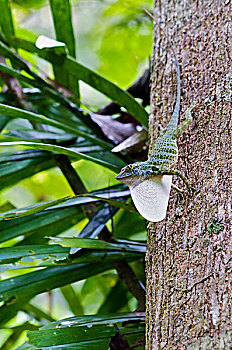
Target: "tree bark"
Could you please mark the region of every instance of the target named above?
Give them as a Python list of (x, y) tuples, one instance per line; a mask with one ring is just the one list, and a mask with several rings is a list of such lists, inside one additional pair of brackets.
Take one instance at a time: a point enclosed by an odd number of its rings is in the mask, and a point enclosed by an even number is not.
[[(193, 122), (178, 141), (179, 153), (177, 168), (185, 174), (196, 189), (191, 196), (187, 192), (181, 198), (172, 189), (166, 219), (159, 223), (149, 225), (148, 236), (148, 249), (146, 259), (147, 287), (147, 349), (232, 349), (232, 232), (229, 220), (231, 219), (231, 177), (232, 171), (231, 144), (232, 52), (231, 38), (232, 28), (231, 20), (232, 8), (231, 1), (211, 0), (193, 1), (179, 0), (155, 1), (154, 14), (157, 20), (166, 31), (175, 46), (181, 70), (181, 105), (180, 122), (184, 119), (184, 111), (196, 98), (199, 103), (193, 113)], [(173, 56), (166, 39), (160, 29), (154, 26), (154, 48), (152, 64), (152, 79), (151, 96), (152, 114), (150, 120), (150, 150), (161, 128), (166, 126), (172, 113), (176, 94), (176, 76)], [(182, 181), (175, 177), (173, 183), (179, 187), (183, 186)]]

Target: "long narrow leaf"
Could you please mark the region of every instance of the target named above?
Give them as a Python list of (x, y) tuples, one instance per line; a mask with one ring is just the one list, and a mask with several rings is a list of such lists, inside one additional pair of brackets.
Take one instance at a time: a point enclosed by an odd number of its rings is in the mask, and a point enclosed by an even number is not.
[(82, 315), (84, 312), (81, 304), (81, 300), (79, 296), (76, 292), (72, 285), (67, 285), (60, 288), (60, 289), (70, 309), (73, 313), (74, 315), (79, 316), (77, 315)]
[(41, 270), (1, 281), (0, 282), (0, 302), (2, 299), (3, 304), (0, 308), (0, 325), (6, 322), (14, 316), (23, 306), (27, 302), (36, 295), (74, 282), (78, 281), (103, 272), (113, 268), (112, 267), (111, 263), (100, 262), (97, 264), (77, 264), (66, 266), (58, 266), (46, 268)]
[(65, 107), (75, 114), (85, 125), (90, 127), (93, 131), (98, 132), (98, 127), (96, 130), (96, 124), (92, 122), (92, 121), (89, 117), (89, 116), (83, 114), (79, 108), (65, 96), (58, 91), (53, 88), (54, 87), (50, 85), (46, 82), (39, 78), (37, 79), (33, 78), (29, 78), (21, 73), (15, 69), (7, 66), (1, 63), (0, 64), (0, 71), (4, 72), (11, 76), (16, 78), (24, 83), (26, 86), (39, 88), (44, 94), (50, 97), (54, 100), (58, 102)]
[(2, 131), (10, 119), (8, 116), (0, 115), (0, 132)]
[[(49, 0), (56, 34), (56, 38), (57, 40), (65, 43), (68, 49), (70, 56), (76, 58), (75, 41), (72, 23), (72, 18), (71, 9), (70, 5), (69, 0)], [(70, 72), (66, 75), (63, 74), (62, 66), (60, 67), (54, 65), (54, 71), (56, 80), (65, 86), (71, 91), (73, 91), (79, 97), (78, 79)]]
[[(42, 327), (39, 331), (32, 331), (28, 332), (29, 342), (17, 349), (24, 350), (22, 349), (28, 350), (35, 349), (34, 347), (30, 347), (29, 343), (34, 345), (37, 348), (45, 349), (49, 347), (49, 349), (74, 349), (79, 350), (88, 349), (92, 350), (99, 349), (107, 349), (110, 341), (110, 337), (114, 336), (116, 332), (115, 324), (117, 324), (119, 334), (126, 336), (126, 339), (135, 342), (138, 337), (142, 337), (145, 332), (145, 324), (144, 326), (145, 317), (144, 313), (133, 313), (129, 314), (116, 314), (104, 316), (89, 316), (75, 317), (51, 323), (50, 325)], [(123, 322), (128, 325), (124, 327)]]
[(101, 140), (96, 137), (79, 130), (76, 128), (72, 127), (51, 119), (47, 117), (30, 112), (24, 110), (19, 108), (9, 106), (2, 104), (0, 104), (0, 113), (1, 113), (8, 116), (8, 117), (25, 119), (39, 123), (46, 124), (50, 125), (65, 131), (74, 135), (80, 136), (84, 138), (100, 145), (104, 148), (108, 149), (112, 148), (112, 146), (106, 142)]
[(0, 18), (0, 25), (3, 32), (13, 36), (14, 34), (14, 29), (12, 17), (10, 7), (9, 1), (7, 0), (0, 0), (1, 15)]
[(136, 252), (145, 253), (146, 251), (146, 245), (141, 243), (135, 242), (131, 245), (129, 241), (126, 243), (111, 243), (104, 241), (94, 239), (80, 238), (66, 238), (61, 237), (57, 238), (51, 238), (51, 240), (55, 243), (59, 244), (64, 247), (71, 247), (82, 248), (98, 250), (120, 251)]
[(52, 322), (56, 320), (50, 315), (47, 313), (46, 313), (34, 305), (30, 303), (29, 303), (25, 305), (20, 309), (31, 316), (35, 317), (36, 320), (46, 320), (50, 322)]
[(116, 285), (112, 286), (111, 290), (110, 291), (107, 295), (105, 300), (102, 304), (98, 310), (98, 314), (111, 314), (116, 312), (121, 309), (126, 305), (130, 298), (130, 296), (127, 292), (127, 288), (125, 284), (119, 279), (116, 284)]
[(71, 197), (72, 196), (68, 196), (60, 199), (48, 202), (46, 202), (42, 204), (37, 204), (32, 207), (32, 208), (27, 210), (22, 208), (22, 209), (13, 210), (8, 213), (10, 214), (0, 214), (0, 220), (2, 219), (4, 220), (15, 219), (17, 218), (35, 214), (44, 210), (52, 206), (57, 205), (66, 201), (70, 199)]
[[(112, 251), (98, 251), (82, 250), (75, 254), (75, 257), (69, 255), (70, 248), (58, 247), (61, 249), (63, 248), (63, 252), (56, 249), (52, 251), (52, 249), (47, 248), (47, 254), (45, 254), (46, 248), (44, 248), (44, 254), (38, 252), (40, 246), (34, 245), (32, 252), (35, 252), (35, 256), (34, 254), (28, 255), (28, 246), (17, 246), (13, 248), (23, 248), (18, 251), (22, 253), (20, 257), (16, 252), (12, 257), (12, 247), (6, 248), (0, 248), (0, 255), (5, 256), (5, 258), (0, 265), (0, 271), (17, 270), (30, 268), (31, 269), (36, 269), (39, 267), (49, 267), (58, 265), (67, 266), (65, 265), (77, 264), (96, 263), (94, 264), (100, 263), (104, 260), (105, 263), (122, 260), (125, 260), (129, 262), (144, 259), (144, 253), (134, 252)], [(8, 260), (6, 257), (8, 251), (11, 256)]]
[[(12, 304), (19, 301), (23, 302), (36, 295), (71, 283), (85, 279), (89, 277), (107, 270), (112, 269), (112, 264), (103, 262), (96, 264), (77, 264), (62, 266), (58, 266), (50, 267), (37, 271), (18, 276), (13, 278), (6, 279), (0, 282), (0, 301), (3, 301), (5, 306), (10, 302)], [(1, 307), (0, 309), (0, 315), (1, 313)]]
[(5, 344), (1, 344), (1, 350), (8, 350), (17, 348), (15, 347), (18, 342), (18, 340), (25, 331), (32, 330), (38, 330), (39, 327), (32, 324), (28, 322), (26, 322), (22, 324), (14, 327), (9, 328), (10, 332), (11, 330), (11, 334), (8, 338), (4, 343)]
[[(119, 333), (123, 335), (136, 334), (144, 334), (144, 313), (136, 313), (134, 314), (123, 314), (108, 316), (88, 316), (72, 318), (56, 322), (48, 326), (45, 326), (38, 331), (34, 331), (28, 332), (29, 343), (38, 347), (49, 346), (53, 347), (57, 345), (68, 344), (76, 349), (81, 349), (89, 345), (88, 349), (94, 349), (93, 344), (96, 348), (100, 348), (103, 344), (105, 349), (111, 337), (115, 335), (116, 331), (114, 324), (118, 322)], [(126, 327), (121, 324), (124, 322), (132, 324)], [(134, 321), (136, 326), (132, 325)]]
[(114, 206), (131, 212), (136, 213), (137, 213), (137, 211), (132, 205), (125, 203), (112, 199), (110, 199), (98, 196), (99, 195), (85, 194), (80, 194), (82, 195), (78, 195), (78, 197), (90, 198), (94, 199), (98, 201), (101, 201), (106, 202), (112, 206)]
[[(103, 201), (108, 203), (113, 206), (130, 211), (135, 212), (137, 211), (131, 205), (124, 203), (120, 201), (102, 197), (96, 195), (86, 194), (88, 195), (82, 194), (82, 195), (72, 196), (65, 197), (57, 200), (54, 200), (42, 203), (38, 203), (33, 205), (15, 210), (11, 210), (0, 214), (0, 220), (10, 220), (20, 218), (38, 213), (49, 208), (53, 208), (54, 210), (54, 207), (59, 208), (59, 205), (68, 201), (71, 199), (74, 200), (77, 198), (89, 198), (93, 199), (97, 201)], [(84, 202), (80, 200), (79, 203), (77, 201), (76, 204), (84, 204), (85, 200)]]
[[(38, 149), (36, 150), (14, 151), (14, 153), (9, 152), (5, 153), (0, 153), (0, 188), (11, 186), (13, 185), (22, 179), (29, 177), (34, 174), (39, 172), (56, 166), (55, 161), (51, 152), (42, 151)], [(80, 138), (78, 138), (75, 144), (72, 145), (73, 150), (80, 153), (86, 154), (95, 158), (99, 157), (104, 161), (114, 164), (120, 168), (125, 165), (124, 161), (118, 157), (115, 157), (110, 151), (104, 150), (98, 145), (91, 145), (91, 143)], [(0, 135), (0, 146), (3, 139)], [(71, 157), (72, 163), (76, 158)]]
[(57, 40), (64, 42), (67, 46), (70, 56), (74, 57), (76, 56), (75, 45), (75, 40), (73, 31), (72, 20), (71, 9), (70, 5), (69, 0), (49, 0), (51, 11), (52, 11), (53, 19), (56, 35)]
[[(104, 150), (101, 146), (97, 145), (93, 145), (88, 141), (83, 140), (82, 138), (77, 138), (74, 144), (75, 136), (71, 136), (66, 134), (61, 134), (61, 139), (58, 133), (57, 140), (60, 139), (60, 144), (55, 143), (58, 146), (64, 146), (69, 149), (78, 153), (85, 154), (90, 157), (101, 160), (114, 165), (119, 168), (123, 167), (126, 163), (125, 159), (116, 155), (108, 150)], [(43, 132), (36, 132), (30, 131), (29, 135), (16, 131), (9, 134), (5, 134), (0, 137), (0, 147), (2, 142), (12, 142), (14, 141), (19, 142), (23, 141), (36, 143), (39, 142), (43, 142), (45, 138), (47, 143), (48, 141), (53, 139), (51, 133), (48, 133), (48, 137), (50, 134), (50, 138), (46, 139), (46, 134), (45, 132), (43, 140), (39, 139), (32, 139), (31, 135), (39, 137), (43, 137)], [(5, 162), (8, 156), (8, 166), (10, 161), (20, 160), (19, 154), (23, 154), (23, 151), (18, 151), (13, 153), (8, 152), (7, 155), (0, 153), (0, 163)], [(30, 155), (35, 158), (37, 154), (40, 158), (52, 159), (54, 155), (43, 152), (38, 149), (35, 151), (31, 151)], [(71, 162), (76, 160), (76, 156), (70, 158)], [(21, 159), (27, 159), (32, 157), (21, 157)], [(8, 172), (8, 168), (5, 168), (4, 174)], [(69, 139), (67, 143), (65, 139), (67, 135)], [(0, 171), (0, 177), (2, 177), (2, 173)], [(20, 135), (18, 136), (12, 136), (10, 135)], [(69, 146), (69, 141), (72, 143)], [(52, 140), (50, 144), (53, 144)], [(21, 166), (21, 163), (17, 165)]]
[(0, 221), (0, 242), (4, 242), (16, 237), (18, 237), (23, 235), (24, 237), (22, 244), (39, 244), (47, 242), (44, 238), (44, 236), (55, 236), (61, 233), (74, 225), (85, 217), (80, 207), (76, 206), (70, 206), (70, 207), (53, 210), (45, 211), (29, 216), (11, 220), (4, 220)]
[[(93, 202), (101, 197), (107, 199), (114, 198), (129, 197), (129, 190), (120, 190), (121, 186), (101, 190), (94, 192), (98, 195), (97, 199), (80, 197), (68, 200), (68, 201), (57, 206), (51, 207), (39, 213), (24, 217), (6, 221), (4, 220), (0, 221), (0, 242), (3, 242), (19, 236), (24, 235), (26, 243), (27, 244), (44, 243), (44, 236), (55, 236), (60, 233), (76, 224), (80, 220), (85, 216), (81, 210), (80, 205)], [(30, 243), (30, 235), (32, 238), (32, 242)], [(6, 215), (11, 214), (8, 211)], [(26, 208), (30, 209), (31, 207)]]
[[(51, 156), (44, 154), (44, 157), (40, 157), (38, 154), (38, 158), (34, 158), (32, 154), (32, 159), (28, 159), (10, 162), (10, 156), (8, 153), (9, 157), (9, 162), (4, 162), (0, 163), (0, 188), (11, 186), (15, 184), (21, 180), (41, 171), (46, 170), (55, 166), (56, 165), (54, 160)], [(6, 164), (7, 163), (7, 167)]]
[[(44, 347), (49, 347), (57, 345), (65, 345), (71, 343), (73, 347), (75, 344), (82, 343), (88, 345), (89, 341), (94, 341), (95, 349), (100, 348), (97, 344), (106, 345), (106, 347), (110, 340), (110, 337), (114, 336), (116, 332), (114, 324), (109, 324), (106, 326), (98, 325), (86, 326), (82, 326), (78, 327), (78, 329), (70, 327), (53, 330), (35, 331), (28, 332), (29, 343), (34, 345), (39, 348)], [(124, 335), (131, 334), (135, 333), (144, 334), (144, 327), (137, 325), (137, 328), (125, 327), (120, 327), (119, 330), (120, 334)], [(98, 341), (95, 341), (97, 337)]]
[[(54, 54), (56, 53), (48, 52), (45, 50), (39, 50), (32, 42), (25, 40), (11, 37), (7, 37), (8, 41), (14, 46), (36, 54), (54, 64), (58, 65), (62, 65), (63, 69), (69, 72), (71, 71), (76, 77), (104, 94), (116, 102), (121, 106), (126, 108), (129, 113), (133, 115), (135, 119), (139, 121), (142, 125), (147, 126), (148, 122), (148, 115), (145, 109), (128, 93), (119, 88), (119, 87), (103, 77), (77, 62), (70, 56), (64, 57)], [(0, 52), (7, 56), (7, 52), (5, 48), (2, 49), (0, 44)], [(12, 55), (8, 51), (8, 56)], [(23, 68), (21, 63), (19, 63), (21, 68)]]
[[(3, 137), (0, 136), (0, 141), (1, 139), (2, 141), (4, 136), (4, 141), (17, 141), (13, 138), (17, 138), (19, 140), (29, 141), (32, 140), (54, 140), (58, 143), (61, 141), (67, 141), (76, 140), (76, 136), (71, 135), (64, 133), (58, 133), (40, 130), (24, 129), (20, 130), (14, 130), (7, 133), (4, 133)], [(95, 146), (98, 147), (100, 146)]]
[[(26, 150), (24, 151), (19, 151), (11, 153), (7, 152), (8, 153), (0, 153), (0, 164), (12, 162), (14, 162), (14, 164), (18, 161), (26, 160), (31, 159), (35, 159), (39, 158), (41, 161), (45, 156), (48, 160), (50, 153), (44, 151), (36, 150)], [(1, 135), (0, 138), (1, 140)]]
[(26, 246), (19, 246), (4, 248), (0, 248), (0, 264), (18, 263), (22, 263), (22, 268), (24, 263), (28, 263), (38, 261), (44, 259), (44, 262), (54, 262), (58, 263), (60, 259), (61, 260), (68, 258), (69, 250), (70, 249), (62, 247), (59, 245), (31, 245)]
[(77, 160), (83, 159), (96, 163), (116, 172), (117, 172), (121, 169), (119, 167), (109, 163), (101, 160), (102, 159), (95, 158), (87, 155), (61, 146), (51, 145), (52, 144), (39, 143), (23, 141), (17, 141), (15, 142), (2, 142), (1, 141), (0, 146), (4, 146), (8, 147), (13, 146), (22, 146), (27, 149), (40, 149), (48, 151), (66, 155), (71, 157)]

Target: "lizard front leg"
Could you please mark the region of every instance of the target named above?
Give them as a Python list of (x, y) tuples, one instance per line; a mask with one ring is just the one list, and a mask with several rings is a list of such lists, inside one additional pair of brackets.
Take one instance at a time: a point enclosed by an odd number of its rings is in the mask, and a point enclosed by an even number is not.
[(155, 174), (158, 175), (177, 175), (183, 180), (187, 187), (187, 188), (189, 191), (193, 189), (191, 184), (188, 180), (186, 176), (181, 173), (182, 172), (176, 169), (164, 169), (156, 172), (154, 172), (154, 176)]

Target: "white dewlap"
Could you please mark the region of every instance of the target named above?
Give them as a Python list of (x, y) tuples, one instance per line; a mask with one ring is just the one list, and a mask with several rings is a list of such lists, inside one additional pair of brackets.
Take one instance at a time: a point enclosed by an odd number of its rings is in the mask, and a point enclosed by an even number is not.
[(134, 204), (140, 214), (146, 219), (153, 222), (158, 222), (164, 219), (166, 215), (169, 198), (171, 188), (172, 180), (172, 175), (164, 175), (162, 176), (155, 176), (152, 178), (131, 184), (129, 187)]

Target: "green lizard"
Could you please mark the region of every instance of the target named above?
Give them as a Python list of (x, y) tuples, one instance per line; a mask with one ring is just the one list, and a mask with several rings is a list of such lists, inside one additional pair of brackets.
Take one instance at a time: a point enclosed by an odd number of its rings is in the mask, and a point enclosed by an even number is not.
[[(161, 134), (155, 142), (151, 156), (144, 162), (138, 162), (128, 165), (120, 170), (122, 171), (115, 177), (118, 181), (125, 183), (129, 186), (132, 198), (137, 209), (143, 217), (150, 221), (157, 222), (165, 219), (172, 182), (172, 175), (178, 175), (186, 184), (188, 189), (190, 189), (191, 185), (185, 176), (180, 171), (175, 168), (177, 162), (178, 154), (177, 139), (192, 121), (191, 111), (196, 105), (195, 101), (186, 111), (186, 118), (178, 127), (178, 121), (180, 105), (180, 70), (178, 60), (173, 46), (166, 33), (163, 31), (168, 41), (173, 53), (175, 61), (177, 76), (177, 94), (175, 107), (169, 123), (166, 128)], [(154, 20), (156, 22), (153, 16), (149, 14)]]

